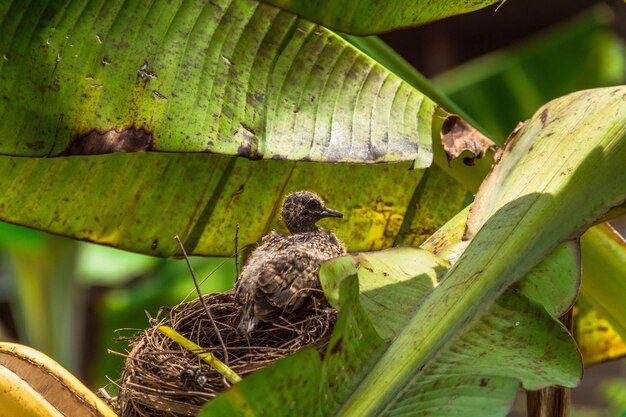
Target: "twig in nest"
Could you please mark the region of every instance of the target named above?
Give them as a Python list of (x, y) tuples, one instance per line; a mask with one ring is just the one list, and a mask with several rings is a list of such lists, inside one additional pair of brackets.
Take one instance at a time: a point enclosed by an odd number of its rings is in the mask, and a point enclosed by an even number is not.
[(228, 352), (223, 340), (219, 329), (202, 295), (197, 279), (190, 261), (186, 253), (184, 246), (181, 241), (177, 234), (174, 238), (177, 242), (182, 252), (193, 280), (198, 296), (201, 302), (206, 313), (210, 320), (215, 331), (222, 348), (224, 356), (224, 363), (228, 366), (229, 363)]
[(235, 284), (236, 284), (239, 278), (239, 265), (238, 236), (240, 228), (239, 222), (238, 224), (237, 222), (236, 227), (234, 241), (234, 246), (235, 252), (234, 250), (235, 266), (236, 273), (235, 278)]

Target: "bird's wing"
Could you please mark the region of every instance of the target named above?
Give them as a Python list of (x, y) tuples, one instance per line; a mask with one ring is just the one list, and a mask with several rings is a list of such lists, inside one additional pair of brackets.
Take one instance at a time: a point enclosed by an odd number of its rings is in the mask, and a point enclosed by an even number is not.
[(318, 277), (318, 267), (323, 259), (305, 247), (293, 248), (274, 257), (266, 263), (258, 278), (255, 296), (255, 315), (262, 320), (269, 320), (283, 309), (288, 312), (292, 312), (300, 308), (308, 296), (314, 291), (321, 289)]
[(272, 231), (262, 239), (261, 244), (251, 253), (238, 278), (236, 283), (235, 296), (236, 301), (242, 305), (246, 305), (254, 296), (257, 284), (258, 273), (264, 268), (264, 264), (276, 250), (289, 246), (290, 243), (287, 236), (279, 232)]

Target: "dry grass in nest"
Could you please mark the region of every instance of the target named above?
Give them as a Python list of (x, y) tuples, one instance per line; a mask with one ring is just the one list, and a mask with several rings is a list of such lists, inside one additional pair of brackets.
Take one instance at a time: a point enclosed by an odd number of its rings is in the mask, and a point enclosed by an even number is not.
[[(151, 327), (129, 341), (130, 352), (127, 356), (126, 367), (120, 380), (120, 390), (117, 401), (118, 414), (123, 417), (193, 416), (197, 414), (203, 404), (228, 387), (229, 383), (208, 364), (156, 330), (158, 325), (170, 326), (187, 338), (201, 346), (221, 361), (225, 362), (224, 350), (199, 298), (172, 308), (162, 308)], [(268, 365), (304, 347), (313, 346), (321, 352), (327, 345), (337, 313), (331, 309), (312, 308), (308, 312), (297, 316), (283, 317), (274, 323), (264, 323), (247, 339), (240, 338), (235, 331), (241, 308), (235, 303), (233, 291), (222, 293), (205, 295), (204, 299), (219, 330), (228, 354), (228, 366), (242, 377)]]

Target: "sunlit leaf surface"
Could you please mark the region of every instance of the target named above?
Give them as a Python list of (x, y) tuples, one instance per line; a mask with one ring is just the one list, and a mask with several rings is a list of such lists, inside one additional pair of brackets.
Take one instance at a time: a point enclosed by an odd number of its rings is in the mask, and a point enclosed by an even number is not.
[(265, 159), (359, 162), (364, 163), (417, 160), (422, 168), (431, 164), (430, 129), (434, 103), (334, 33), (280, 9), (250, 0), (148, 2), (51, 0), (45, 3), (16, 1), (0, 5), (0, 49), (4, 59), (0, 59), (0, 114), (0, 154), (27, 156), (47, 156), (141, 151), (206, 152)]

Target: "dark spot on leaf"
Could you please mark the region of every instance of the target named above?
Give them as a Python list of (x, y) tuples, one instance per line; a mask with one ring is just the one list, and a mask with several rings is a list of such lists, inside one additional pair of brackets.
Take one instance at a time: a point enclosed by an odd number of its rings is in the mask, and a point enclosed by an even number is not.
[(131, 126), (121, 130), (111, 129), (103, 131), (93, 129), (85, 133), (74, 136), (67, 148), (59, 155), (93, 155), (120, 152), (134, 152), (149, 151), (153, 149), (153, 138), (152, 133), (143, 128), (138, 128)]
[(464, 157), (463, 162), (467, 165), (474, 166), (474, 160), (484, 157), (489, 149), (496, 148), (496, 144), (477, 130), (471, 126), (464, 120), (457, 115), (453, 114), (449, 114), (446, 118), (441, 128), (440, 133), (441, 141), (449, 163), (460, 156), (465, 151), (469, 152), (474, 156), (468, 157)]
[(240, 195), (244, 190), (245, 184), (241, 184), (237, 190), (231, 194), (231, 199)]
[(37, 141), (33, 142), (27, 142), (26, 145), (29, 149), (34, 150), (38, 150), (43, 149), (44, 145), (44, 142), (42, 141)]
[(475, 164), (475, 158), (471, 157), (467, 157), (463, 158), (463, 163), (468, 166), (474, 166)]
[(486, 387), (488, 384), (488, 379), (484, 378), (481, 378), (480, 383), (480, 387)]
[(151, 249), (155, 250), (158, 246), (158, 240), (156, 239), (154, 239), (151, 245)]
[(540, 116), (541, 124), (545, 126), (547, 119), (548, 113), (548, 109), (546, 108), (541, 112)]
[(244, 129), (252, 135), (256, 135), (256, 130), (251, 127), (247, 125), (242, 123), (241, 126)]
[(335, 344), (333, 346), (331, 350), (331, 354), (335, 354), (341, 352), (344, 348), (344, 344), (343, 338), (339, 338)]
[(234, 117), (234, 113), (232, 109), (227, 105), (225, 105), (222, 109), (222, 111), (223, 115), (227, 117), (229, 119), (233, 119)]
[(254, 129), (250, 127), (240, 123), (240, 128), (236, 131), (234, 136), (240, 139), (242, 143), (239, 147), (237, 151), (237, 155), (243, 156), (247, 157), (251, 159), (261, 159), (262, 157), (258, 150), (258, 138), (256, 137), (256, 133)]
[(157, 91), (155, 90), (152, 91), (154, 97), (157, 99), (162, 100), (168, 98), (166, 97)]
[(264, 94), (260, 93), (254, 93), (256, 94), (248, 93), (246, 95), (246, 100), (248, 104), (249, 105), (254, 106), (258, 104), (263, 104), (264, 98)]
[(372, 160), (377, 160), (381, 159), (386, 155), (385, 151), (375, 146), (371, 146), (371, 141), (368, 146), (370, 147), (370, 152)]
[(147, 61), (144, 61), (137, 72), (137, 79), (144, 79), (148, 81), (154, 78), (156, 78), (156, 74), (151, 70), (149, 69)]

